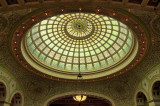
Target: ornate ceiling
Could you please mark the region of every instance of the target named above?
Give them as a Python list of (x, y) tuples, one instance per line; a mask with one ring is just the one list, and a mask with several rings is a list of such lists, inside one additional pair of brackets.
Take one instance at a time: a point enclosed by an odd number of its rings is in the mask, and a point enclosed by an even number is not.
[(103, 0), (98, 2), (92, 1), (85, 2), (77, 0), (74, 2), (70, 0), (70, 2), (65, 1), (65, 4), (62, 0), (60, 1), (56, 1), (49, 3), (44, 0), (39, 0), (39, 2), (27, 2), (25, 3), (21, 0), (17, 0), (18, 5), (8, 5), (5, 0), (1, 0), (0, 15), (0, 64), (8, 70), (19, 82), (23, 89), (25, 101), (25, 106), (39, 106), (49, 99), (55, 95), (70, 94), (74, 93), (75, 82), (56, 81), (44, 78), (38, 75), (34, 74), (23, 67), (13, 56), (12, 52), (10, 48), (11, 44), (11, 32), (19, 22), (25, 15), (29, 14), (33, 11), (38, 9), (42, 9), (42, 7), (51, 6), (56, 6), (60, 9), (64, 8), (64, 9), (68, 6), (74, 5), (79, 7), (80, 6), (88, 5), (88, 3), (95, 5), (99, 7), (104, 7), (102, 6), (110, 7), (106, 4), (109, 2), (114, 8), (118, 6), (120, 8), (129, 12), (135, 16), (142, 21), (143, 25), (146, 26), (150, 35), (149, 40), (150, 38), (150, 47), (144, 59), (133, 68), (126, 72), (118, 76), (112, 78), (106, 79), (100, 81), (84, 82), (80, 82), (78, 88), (79, 91), (86, 92), (93, 95), (94, 94), (98, 96), (102, 96), (111, 99), (116, 105), (121, 106), (125, 105), (129, 106), (134, 105), (134, 97), (137, 86), (142, 79), (149, 70), (160, 62), (160, 29), (159, 4), (157, 6), (151, 5), (150, 0), (144, 0), (140, 3), (135, 1), (137, 3), (130, 3), (130, 0), (124, 0), (121, 2), (108, 0), (108, 1)]
[[(76, 37), (69, 33), (66, 28), (63, 33), (62, 28), (63, 30), (63, 24), (61, 25), (62, 27), (58, 28), (53, 23), (53, 33), (49, 34), (48, 30), (42, 32), (38, 31), (40, 36), (45, 34), (50, 37), (55, 36), (54, 38), (49, 38), (47, 41), (46, 38), (38, 36), (43, 39), (42, 40), (43, 43), (39, 46), (36, 45), (37, 43), (31, 39), (36, 39), (29, 36), (35, 36), (37, 25), (41, 24), (39, 23), (37, 24), (40, 20), (42, 25), (44, 24), (45, 20), (41, 21), (43, 18), (50, 17), (46, 20), (52, 20), (56, 18), (55, 14), (62, 14), (66, 15), (66, 12), (79, 11), (80, 8), (77, 9), (72, 7), (72, 8), (67, 7), (67, 9), (63, 9), (51, 8), (44, 10), (37, 14), (31, 13), (32, 14), (31, 18), (30, 16), (25, 20), (19, 21), (20, 24), (17, 24), (17, 27), (11, 31), (13, 36), (11, 42), (11, 48), (15, 57), (24, 67), (33, 72), (37, 74), (50, 79), (63, 80), (58, 78), (70, 79), (74, 80), (77, 76), (77, 72), (81, 71), (84, 79), (91, 79), (100, 77), (109, 78), (114, 77), (123, 73), (124, 72), (129, 70), (142, 60), (146, 52), (149, 47), (149, 39), (148, 41), (149, 34), (147, 31), (145, 26), (136, 17), (132, 17), (130, 13), (123, 13), (126, 11), (109, 9), (105, 8), (101, 9), (93, 6), (88, 6), (81, 11), (97, 13), (95, 14), (90, 14), (90, 16), (100, 21), (97, 22), (91, 21), (93, 25), (92, 26), (93, 28), (89, 35), (82, 37)], [(47, 57), (45, 52), (48, 48), (48, 52), (51, 45), (44, 46), (48, 41), (53, 45), (52, 52), (49, 52)], [(109, 19), (105, 15), (109, 15), (110, 22), (112, 22), (112, 25), (108, 24), (106, 19)], [(38, 46), (41, 51), (41, 55), (34, 54), (39, 52), (35, 49), (36, 47), (38, 51)], [(100, 58), (99, 53), (105, 56), (106, 59)], [(116, 44), (121, 45), (118, 50), (116, 50), (118, 47), (115, 48)], [(68, 14), (67, 16), (74, 16), (74, 12), (70, 15)], [(111, 35), (108, 40), (104, 38)], [(90, 58), (93, 60), (89, 62), (88, 58)], [(64, 62), (66, 55), (67, 57), (66, 62)], [(122, 58), (118, 59), (118, 54)], [(85, 59), (87, 63), (82, 63)], [(84, 14), (87, 15), (87, 13), (82, 13), (82, 17)], [(59, 60), (62, 55), (63, 59)], [(23, 37), (25, 33), (27, 37)], [(54, 58), (49, 54), (51, 53), (54, 57)], [(118, 24), (118, 29), (115, 28)], [(66, 48), (63, 51), (63, 46)], [(44, 47), (47, 47), (43, 52)], [(35, 43), (30, 44), (31, 42), (35, 42)], [(99, 15), (97, 14), (105, 14), (103, 15)], [(64, 15), (58, 15), (62, 17)], [(63, 54), (67, 52), (69, 54)], [(71, 64), (73, 66), (67, 66)], [(55, 16), (51, 18), (50, 16)], [(106, 21), (101, 21), (105, 19)], [(58, 34), (56, 38), (56, 33)], [(124, 35), (126, 36), (124, 40)], [(95, 59), (98, 58), (98, 61)], [(69, 17), (66, 19), (70, 19)], [(55, 23), (57, 23), (58, 19)], [(79, 59), (79, 61), (75, 62)], [(51, 61), (49, 64), (49, 60)], [(66, 67), (67, 69), (63, 69)], [(104, 42), (107, 41), (108, 43)], [(128, 27), (125, 26), (128, 25)], [(44, 68), (49, 67), (50, 68)]]
[[(127, 26), (120, 22), (112, 18), (101, 15), (95, 14), (85, 13), (81, 13), (77, 13), (63, 14), (46, 19), (35, 25), (27, 32), (25, 37), (21, 44), (29, 55), (36, 61), (41, 63), (47, 67), (52, 68), (52, 71), (57, 70), (66, 72), (70, 72), (75, 73), (72, 78), (77, 75), (79, 70), (82, 74), (86, 72), (93, 72), (107, 68), (119, 63), (121, 61), (128, 57), (133, 48), (136, 51), (134, 47), (137, 39), (136, 39), (131, 31)], [(43, 69), (41, 72), (49, 74)], [(67, 76), (65, 73), (63, 76)], [(40, 68), (36, 70), (41, 70)], [(86, 78), (83, 76), (84, 80)], [(26, 56), (26, 54), (23, 55)], [(57, 77), (59, 76), (54, 76)]]

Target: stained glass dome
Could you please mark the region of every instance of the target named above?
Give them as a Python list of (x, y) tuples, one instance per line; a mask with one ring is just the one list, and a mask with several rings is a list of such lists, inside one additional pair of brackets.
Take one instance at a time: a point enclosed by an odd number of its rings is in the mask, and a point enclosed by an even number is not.
[(102, 70), (102, 69), (106, 71), (109, 67), (114, 67), (124, 61), (130, 54), (134, 45), (134, 36), (131, 30), (126, 25), (119, 21), (110, 17), (102, 15), (91, 13), (67, 13), (65, 14), (57, 15), (46, 19), (36, 24), (31, 28), (27, 31), (25, 38), (25, 46), (30, 57), (37, 63), (44, 66), (49, 68), (51, 71), (58, 70), (58, 72), (65, 72), (63, 73), (69, 72), (76, 73), (79, 71), (86, 73), (89, 72), (94, 72)]

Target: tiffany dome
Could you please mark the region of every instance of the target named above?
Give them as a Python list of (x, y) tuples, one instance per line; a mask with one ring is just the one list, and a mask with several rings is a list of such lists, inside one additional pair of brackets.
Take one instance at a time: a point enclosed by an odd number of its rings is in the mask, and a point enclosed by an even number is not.
[(65, 13), (67, 14), (62, 14), (50, 17), (41, 21), (33, 26), (26, 32), (26, 36), (23, 37), (22, 44), (21, 48), (23, 49), (23, 54), (26, 60), (35, 68), (43, 73), (56, 77), (68, 79), (76, 79), (77, 72), (82, 72), (84, 79), (90, 79), (102, 77), (112, 74), (116, 73), (127, 65), (132, 61), (135, 56), (137, 52), (137, 42), (134, 34), (131, 29), (121, 22), (113, 18), (103, 15), (92, 13)]

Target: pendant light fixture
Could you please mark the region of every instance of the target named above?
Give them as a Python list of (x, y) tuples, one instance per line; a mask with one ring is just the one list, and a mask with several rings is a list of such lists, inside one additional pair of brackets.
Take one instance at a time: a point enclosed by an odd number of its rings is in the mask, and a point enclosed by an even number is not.
[[(78, 94), (74, 96), (73, 95), (73, 99), (78, 102), (79, 102), (79, 105), (80, 106), (81, 103), (80, 102), (85, 101), (87, 98), (87, 96), (83, 94)], [(78, 83), (79, 81), (80, 83), (81, 78), (82, 80), (82, 75), (80, 71), (80, 38), (79, 41), (79, 72), (77, 76)], [(79, 12), (81, 12), (82, 8), (79, 8)], [(81, 25), (78, 25), (79, 27), (77, 28), (81, 29), (81, 26), (80, 28)]]
[(75, 95), (77, 96), (73, 96), (73, 99), (76, 101), (81, 102), (86, 100), (87, 98), (87, 96), (83, 95)]
[[(73, 95), (73, 99), (78, 102), (81, 102), (86, 100), (87, 98), (87, 96), (83, 94), (78, 94), (74, 96)], [(77, 76), (77, 80), (81, 80), (82, 78), (82, 76), (79, 70), (79, 74)]]

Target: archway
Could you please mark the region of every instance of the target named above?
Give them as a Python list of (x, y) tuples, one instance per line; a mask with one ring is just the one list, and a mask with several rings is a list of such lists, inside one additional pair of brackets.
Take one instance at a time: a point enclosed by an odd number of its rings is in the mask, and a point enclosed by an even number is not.
[(10, 106), (22, 106), (22, 97), (20, 93), (17, 93), (12, 97), (11, 104)]
[(55, 95), (55, 94), (51, 97), (50, 97), (44, 102), (43, 106), (47, 106), (49, 102), (50, 103), (52, 101), (57, 100), (59, 98), (70, 96), (74, 96), (78, 94), (84, 94), (88, 96), (91, 96), (101, 98), (105, 100), (108, 100), (111, 104), (111, 106), (116, 106), (115, 103), (116, 102), (109, 97), (103, 94), (91, 92), (81, 91), (77, 91), (77, 92), (76, 94), (74, 90), (73, 92), (68, 92)]
[(152, 93), (153, 99), (160, 99), (160, 81), (158, 81), (154, 83), (152, 89)]
[(76, 101), (73, 99), (73, 95), (68, 95), (66, 96), (60, 97), (50, 101), (47, 105), (48, 106), (113, 106), (111, 102), (109, 100), (99, 97), (91, 95), (87, 95), (87, 99), (84, 101), (80, 103)]
[(160, 81), (157, 81), (153, 84), (152, 89), (152, 94), (153, 100), (152, 101), (154, 104), (156, 106), (160, 105)]
[(4, 106), (6, 97), (6, 87), (1, 81), (0, 83), (0, 106)]
[(137, 106), (149, 106), (148, 101), (147, 103), (147, 99), (144, 93), (142, 92), (138, 92), (137, 96), (136, 97)]

